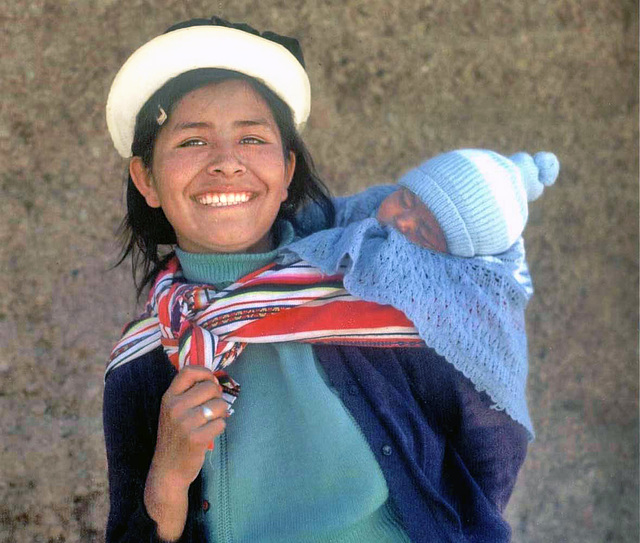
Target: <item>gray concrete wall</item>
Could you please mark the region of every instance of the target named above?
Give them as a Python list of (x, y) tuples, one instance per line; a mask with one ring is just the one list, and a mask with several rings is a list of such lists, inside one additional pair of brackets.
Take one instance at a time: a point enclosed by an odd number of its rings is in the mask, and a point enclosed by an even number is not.
[(0, 5), (2, 64), (0, 121), (2, 294), (0, 301), (0, 540), (11, 542), (101, 542), (108, 507), (101, 423), (102, 370), (122, 324), (136, 313), (128, 267), (108, 271), (118, 252), (113, 236), (122, 215), (122, 181), (125, 165), (110, 145), (103, 114), (107, 90), (118, 67), (132, 50), (178, 19), (213, 14), (300, 37), (305, 50), (314, 95), (312, 116), (305, 136), (323, 175), (338, 194), (389, 181), (425, 157), (456, 147), (487, 147), (503, 152), (551, 150), (563, 161), (560, 180), (532, 209), (525, 237), (537, 293), (529, 308), (530, 360), (529, 399), (537, 433), (508, 511), (516, 542), (634, 542), (638, 540), (638, 141), (637, 2), (623, 0), (424, 0), (327, 2), (123, 0), (1, 0)]

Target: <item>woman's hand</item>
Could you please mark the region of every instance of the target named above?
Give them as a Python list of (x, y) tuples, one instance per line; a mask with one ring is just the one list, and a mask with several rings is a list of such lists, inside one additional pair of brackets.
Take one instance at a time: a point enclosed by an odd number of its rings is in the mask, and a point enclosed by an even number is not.
[(226, 429), (227, 405), (222, 398), (222, 390), (214, 374), (206, 368), (195, 366), (186, 366), (176, 376), (163, 396), (160, 411), (156, 446), (145, 488), (144, 501), (148, 514), (156, 521), (158, 536), (167, 541), (177, 540), (184, 530), (188, 506), (188, 488), (201, 470), (209, 444)]
[(401, 188), (384, 199), (377, 213), (377, 218), (381, 224), (387, 224), (397, 229), (410, 241), (422, 247), (441, 252), (448, 252), (446, 239), (435, 217), (415, 194), (406, 188)]

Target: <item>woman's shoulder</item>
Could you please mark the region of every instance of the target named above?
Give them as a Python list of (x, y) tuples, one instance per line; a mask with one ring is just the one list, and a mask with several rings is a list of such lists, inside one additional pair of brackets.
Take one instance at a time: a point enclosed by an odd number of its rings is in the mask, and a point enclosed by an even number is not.
[(140, 395), (144, 392), (146, 396), (163, 395), (175, 375), (176, 371), (167, 358), (161, 346), (111, 370), (105, 377), (105, 403), (110, 395), (121, 397), (128, 395)]
[[(383, 200), (390, 194), (399, 188), (395, 185), (378, 185), (366, 189), (353, 195), (336, 197), (331, 199), (335, 212), (334, 222), (330, 227), (341, 227), (373, 216)], [(327, 229), (325, 218), (320, 207), (313, 203), (302, 208), (296, 215), (296, 222), (305, 233), (313, 233)]]

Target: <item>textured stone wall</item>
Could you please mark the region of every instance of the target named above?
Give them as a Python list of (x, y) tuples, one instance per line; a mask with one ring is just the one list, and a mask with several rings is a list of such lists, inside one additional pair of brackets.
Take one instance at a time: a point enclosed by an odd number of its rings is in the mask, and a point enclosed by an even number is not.
[(530, 358), (529, 399), (537, 433), (508, 511), (516, 542), (634, 542), (638, 531), (638, 127), (637, 2), (625, 0), (529, 0), (270, 1), (0, 0), (2, 62), (0, 123), (2, 297), (0, 303), (0, 540), (10, 542), (101, 542), (108, 507), (101, 421), (102, 370), (122, 324), (137, 312), (128, 266), (110, 271), (118, 253), (114, 235), (123, 213), (122, 182), (125, 166), (111, 146), (104, 119), (104, 102), (113, 75), (132, 50), (179, 19), (213, 14), (300, 37), (305, 50), (314, 95), (312, 116), (305, 136), (324, 177), (338, 194), (391, 180), (423, 158), (457, 147), (487, 147), (503, 152), (552, 150), (562, 159), (559, 183), (533, 205), (525, 237), (537, 293), (529, 308)]

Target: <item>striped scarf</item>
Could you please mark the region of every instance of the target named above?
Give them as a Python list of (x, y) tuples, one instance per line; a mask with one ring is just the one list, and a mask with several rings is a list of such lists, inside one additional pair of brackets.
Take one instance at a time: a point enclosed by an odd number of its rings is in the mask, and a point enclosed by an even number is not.
[(162, 345), (174, 368), (179, 370), (186, 365), (203, 365), (215, 373), (223, 389), (223, 396), (230, 409), (241, 387), (222, 370), (236, 359), (248, 343), (296, 342), (386, 347), (416, 347), (424, 345), (411, 321), (401, 312), (392, 307), (364, 301), (349, 294), (342, 284), (342, 274), (328, 275), (302, 260), (286, 265), (272, 263), (245, 276), (224, 289), (218, 290), (210, 286), (187, 283), (181, 271), (178, 258), (174, 257), (158, 276), (151, 289), (144, 313), (125, 327), (122, 337), (112, 351), (104, 378), (116, 368)]

